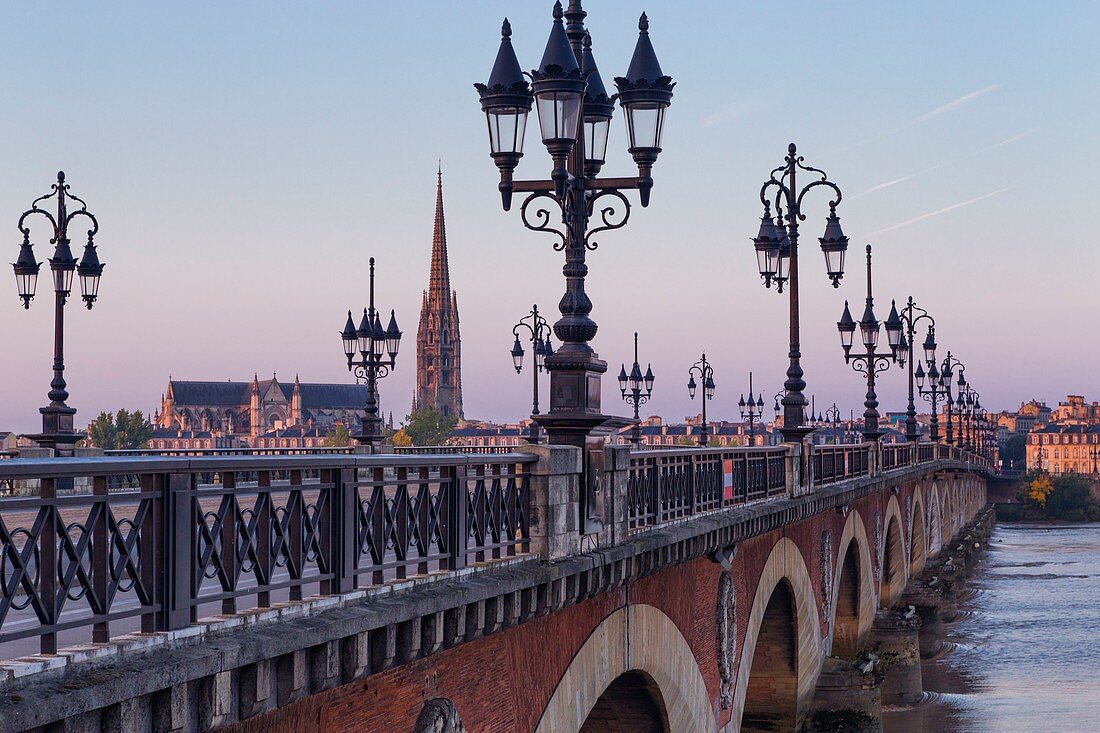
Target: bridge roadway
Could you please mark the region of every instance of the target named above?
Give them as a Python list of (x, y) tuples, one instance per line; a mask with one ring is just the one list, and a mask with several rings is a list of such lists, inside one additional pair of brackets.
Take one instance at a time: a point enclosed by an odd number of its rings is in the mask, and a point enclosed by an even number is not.
[[(0, 642), (36, 639), (47, 653), (60, 633), (90, 632), (95, 643), (0, 664), (0, 730), (453, 731), (560, 731), (875, 730), (881, 703), (903, 704), (920, 696), (919, 655), (934, 653), (939, 625), (948, 616), (985, 525), (987, 466), (975, 456), (928, 444), (887, 451), (879, 446), (631, 452), (619, 447), (604, 449), (602, 530), (581, 535), (583, 456), (571, 447), (530, 446), (523, 455), (261, 457), (106, 461), (4, 461), (0, 476), (44, 481), (41, 499), (1, 500)], [(61, 476), (88, 476), (97, 494), (53, 499), (49, 483)], [(68, 543), (43, 533), (63, 512), (89, 512)], [(125, 472), (141, 477), (139, 497), (106, 493), (104, 477)], [(144, 633), (120, 634), (119, 622), (140, 616)], [(213, 602), (221, 615), (197, 619)]]

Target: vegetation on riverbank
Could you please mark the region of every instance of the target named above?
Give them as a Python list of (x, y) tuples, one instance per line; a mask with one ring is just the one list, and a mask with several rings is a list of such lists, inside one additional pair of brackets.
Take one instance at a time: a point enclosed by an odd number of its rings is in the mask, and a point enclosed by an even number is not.
[(1082, 476), (1071, 474), (1053, 476), (1044, 471), (1030, 471), (1022, 477), (1016, 492), (1017, 505), (998, 505), (998, 518), (1007, 521), (1063, 520), (1068, 521), (1100, 521), (1100, 505), (1094, 497), (1091, 483)]

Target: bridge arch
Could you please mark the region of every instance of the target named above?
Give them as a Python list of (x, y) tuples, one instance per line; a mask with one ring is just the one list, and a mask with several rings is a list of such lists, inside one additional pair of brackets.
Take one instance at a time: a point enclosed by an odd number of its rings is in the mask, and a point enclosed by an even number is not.
[(896, 495), (891, 495), (886, 510), (881, 531), (882, 544), (879, 557), (879, 599), (881, 608), (889, 608), (900, 596), (908, 580), (908, 573), (903, 532), (904, 523)]
[[(792, 730), (812, 697), (820, 668), (820, 626), (815, 595), (805, 561), (796, 544), (784, 536), (773, 547), (760, 575), (748, 619), (746, 634), (739, 658), (736, 689), (734, 694), (730, 731), (751, 731), (746, 718), (768, 717), (767, 724), (773, 724), (775, 716), (782, 716)], [(782, 694), (782, 699), (767, 699), (766, 695), (748, 693), (754, 675), (773, 684)], [(758, 647), (766, 653), (757, 656)]]
[(701, 672), (689, 645), (673, 621), (658, 608), (642, 604), (633, 604), (617, 610), (602, 621), (581, 647), (560, 680), (536, 727), (536, 733), (564, 733), (579, 732), (605, 694), (638, 700), (641, 692), (646, 692), (666, 722), (669, 733), (690, 733), (716, 730), (712, 707)]
[(928, 529), (927, 533), (928, 541), (928, 556), (936, 554), (942, 547), (944, 534), (939, 487), (937, 483), (933, 480), (926, 500), (928, 504)]
[(911, 507), (911, 516), (909, 520), (909, 576), (914, 577), (924, 569), (928, 553), (929, 541), (926, 524), (926, 508), (921, 486), (918, 482), (914, 488)]
[(854, 658), (860, 643), (872, 626), (875, 612), (873, 564), (870, 541), (867, 536), (865, 523), (858, 511), (851, 509), (847, 517), (838, 546), (837, 558), (827, 558), (827, 562), (834, 562), (832, 615), (829, 625), (830, 633), (828, 643), (830, 653), (835, 656)]

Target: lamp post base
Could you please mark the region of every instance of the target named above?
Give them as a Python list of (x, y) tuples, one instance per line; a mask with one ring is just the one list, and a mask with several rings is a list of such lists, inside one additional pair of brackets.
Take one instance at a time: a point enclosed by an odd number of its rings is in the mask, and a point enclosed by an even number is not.
[(86, 437), (86, 433), (74, 431), (74, 417), (77, 411), (75, 408), (50, 405), (39, 409), (42, 416), (42, 432), (38, 434), (32, 434), (23, 436), (36, 442), (40, 447), (53, 450), (56, 457), (70, 457), (74, 455), (75, 449), (75, 444)]
[(816, 431), (815, 427), (806, 425), (788, 428), (786, 427), (780, 428), (780, 432), (783, 437), (784, 442), (791, 443), (799, 443), (803, 442), (804, 438)]

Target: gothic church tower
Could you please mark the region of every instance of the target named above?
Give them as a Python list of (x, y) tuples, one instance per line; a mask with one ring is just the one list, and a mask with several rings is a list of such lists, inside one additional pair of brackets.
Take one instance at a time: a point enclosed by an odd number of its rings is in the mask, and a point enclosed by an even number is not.
[(429, 287), (424, 293), (417, 335), (417, 386), (413, 408), (431, 407), (448, 417), (463, 418), (461, 382), (461, 346), (457, 300), (450, 283), (442, 191), (441, 169), (437, 174), (437, 189)]

